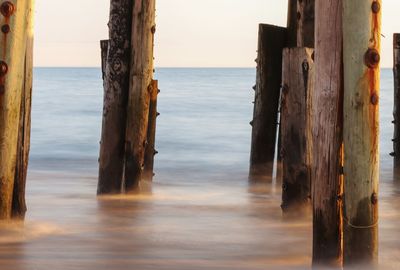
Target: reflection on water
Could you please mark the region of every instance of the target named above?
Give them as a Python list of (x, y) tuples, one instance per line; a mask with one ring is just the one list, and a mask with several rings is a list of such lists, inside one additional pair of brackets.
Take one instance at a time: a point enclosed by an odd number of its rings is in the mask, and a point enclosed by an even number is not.
[[(99, 125), (101, 121), (101, 82), (98, 69), (40, 69), (37, 75), (33, 108), (32, 159), (28, 183), (28, 211), (25, 224), (13, 223), (0, 223), (0, 270), (61, 269), (117, 269), (187, 270), (208, 269), (307, 269), (311, 264), (312, 233), (310, 216), (297, 221), (283, 219), (280, 210), (280, 187), (278, 183), (253, 185), (247, 183), (250, 131), (251, 105), (254, 69), (187, 70), (163, 69), (157, 73), (162, 91), (160, 97), (160, 116), (157, 139), (159, 154), (156, 165), (156, 176), (153, 184), (146, 184), (146, 192), (137, 196), (114, 196), (95, 198)], [(400, 180), (393, 172), (390, 156), (391, 118), (390, 72), (383, 71), (382, 108), (382, 163), (380, 209), (380, 269), (400, 269)], [(71, 101), (59, 107), (63, 100)]]

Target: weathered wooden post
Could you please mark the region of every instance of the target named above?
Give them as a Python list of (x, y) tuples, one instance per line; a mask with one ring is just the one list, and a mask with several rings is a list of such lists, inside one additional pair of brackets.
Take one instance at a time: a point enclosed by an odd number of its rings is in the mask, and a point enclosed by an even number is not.
[(101, 55), (101, 67), (103, 83), (104, 83), (105, 76), (106, 74), (106, 70), (107, 58), (108, 52), (109, 40), (102, 40), (100, 41)]
[(309, 127), (309, 115), (310, 97), (313, 91), (313, 74), (314, 70), (312, 57), (313, 49), (305, 48), (286, 48), (283, 52), (282, 98), (281, 112), (283, 121), (281, 126), (282, 136), (283, 179), (282, 208), (284, 212), (294, 212), (298, 210), (306, 210), (310, 205), (310, 184)]
[(315, 4), (315, 0), (298, 0), (297, 11), (297, 16), (298, 20), (297, 25), (297, 47), (303, 47), (314, 48), (314, 38)]
[(0, 44), (0, 78), (0, 219), (6, 219), (11, 218), (13, 214), (22, 218), (26, 210), (24, 197), (27, 163), (29, 151), (30, 113), (30, 101), (32, 70), (32, 15), (33, 1), (29, 0), (21, 0), (19, 1), (4, 1), (0, 6), (0, 19), (2, 23), (1, 31), (0, 35), (4, 35)]
[(124, 164), (125, 131), (126, 121), (126, 110), (129, 88), (131, 40), (132, 10), (132, 0), (111, 0), (110, 4), (109, 35), (107, 58), (105, 65), (104, 84), (104, 99), (102, 131), (101, 139), (99, 163), (98, 195), (122, 192), (122, 180)]
[(157, 97), (159, 92), (158, 85), (158, 80), (153, 80), (151, 84), (150, 102), (149, 111), (148, 121), (147, 140), (147, 144), (145, 150), (144, 162), (144, 166), (143, 179), (145, 180), (152, 181), (154, 173), (154, 157), (157, 153), (155, 148), (156, 128), (156, 121), (158, 113), (157, 110)]
[(379, 68), (380, 56), (380, 50), (381, 0), (368, 1), (362, 0), (343, 0), (343, 32), (344, 96), (344, 209), (343, 217), (344, 221), (344, 264), (348, 266), (358, 263), (367, 263), (376, 264), (378, 257), (378, 199), (379, 155), (379, 102), (380, 72)]
[(137, 0), (134, 4), (132, 18), (131, 61), (129, 97), (128, 98), (126, 130), (125, 157), (124, 187), (126, 192), (135, 191), (139, 186), (144, 167), (144, 154), (147, 142), (147, 137), (148, 115), (150, 99), (151, 86), (153, 75), (153, 55), (154, 35), (156, 30), (155, 21), (155, 0)]
[(394, 108), (393, 113), (394, 119), (393, 124), (394, 122), (394, 132), (393, 145), (394, 151), (391, 156), (394, 156), (395, 163), (395, 167), (400, 167), (400, 34), (396, 33), (393, 36), (393, 53), (394, 65), (393, 69), (394, 75)]
[(273, 169), (275, 153), (277, 124), (280, 93), (282, 62), (282, 53), (283, 49), (286, 45), (287, 32), (285, 28), (270, 25), (260, 24), (259, 27), (258, 53), (257, 60), (257, 74), (256, 81), (254, 110), (252, 124), (252, 138), (250, 160), (250, 170), (249, 179), (254, 181), (266, 179), (271, 181), (273, 176)]
[(342, 237), (341, 214), (341, 180), (342, 162), (343, 122), (343, 85), (342, 50), (342, 0), (325, 0), (316, 2), (315, 11), (315, 60), (314, 64), (315, 70), (315, 83), (312, 95), (311, 121), (312, 127), (312, 169), (311, 174), (313, 206), (313, 264), (317, 266), (340, 266), (342, 254), (341, 241)]
[(288, 4), (287, 25), (287, 47), (291, 48), (297, 46), (298, 19), (297, 10), (297, 4), (298, 0), (288, 0)]

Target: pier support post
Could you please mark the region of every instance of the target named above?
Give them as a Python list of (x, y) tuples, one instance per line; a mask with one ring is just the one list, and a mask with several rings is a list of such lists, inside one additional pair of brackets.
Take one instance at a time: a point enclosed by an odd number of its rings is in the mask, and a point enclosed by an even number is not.
[(325, 0), (316, 2), (315, 11), (316, 20), (315, 29), (316, 38), (315, 49), (315, 83), (312, 95), (311, 121), (312, 125), (312, 167), (311, 174), (313, 206), (313, 266), (329, 266), (336, 267), (341, 266), (342, 251), (341, 244), (342, 235), (341, 208), (342, 157), (343, 130), (343, 79), (342, 56), (342, 0)]
[(126, 122), (126, 109), (129, 89), (131, 38), (132, 12), (132, 0), (111, 0), (110, 4), (109, 35), (109, 40), (107, 54), (107, 59), (105, 64), (104, 85), (104, 99), (102, 129), (100, 149), (99, 165), (98, 194), (106, 194), (121, 193), (122, 189), (122, 181), (124, 162), (125, 130)]
[(343, 0), (343, 38), (344, 90), (344, 209), (343, 217), (344, 223), (344, 266), (349, 266), (360, 263), (376, 264), (378, 257), (378, 199), (379, 165), (379, 98), (380, 76), (379, 63), (380, 59), (381, 17), (381, 0)]
[(314, 48), (314, 39), (315, 11), (315, 0), (298, 0), (297, 11), (297, 20), (298, 18), (297, 27), (297, 47), (303, 47)]
[(0, 219), (8, 219), (14, 216), (23, 218), (26, 210), (25, 201), (25, 187), (27, 164), (29, 149), (30, 117), (31, 81), (32, 77), (32, 33), (33, 0), (23, 0), (17, 1), (3, 1), (0, 5), (0, 19), (2, 23), (1, 31), (0, 35), (4, 35), (0, 44), (0, 67)]
[(149, 111), (148, 122), (147, 139), (147, 143), (145, 151), (144, 164), (143, 180), (152, 181), (154, 173), (154, 158), (157, 152), (155, 148), (156, 128), (156, 120), (158, 115), (157, 108), (157, 97), (159, 92), (158, 85), (158, 80), (153, 80), (151, 84), (150, 102)]
[(255, 94), (254, 110), (252, 124), (252, 136), (250, 160), (250, 170), (249, 179), (253, 181), (262, 180), (267, 180), (272, 181), (276, 142), (276, 135), (278, 118), (278, 114), (282, 73), (282, 53), (283, 49), (286, 45), (287, 32), (285, 28), (270, 25), (260, 24), (259, 27), (258, 53), (257, 60), (257, 72)]
[(396, 32), (393, 36), (393, 54), (394, 64), (393, 68), (394, 78), (394, 108), (393, 113), (394, 119), (393, 124), (394, 122), (394, 130), (393, 145), (394, 151), (392, 154), (393, 157), (394, 155), (395, 165), (396, 168), (400, 168), (400, 34)]
[(131, 57), (130, 83), (127, 110), (127, 118), (126, 127), (124, 187), (126, 192), (136, 191), (140, 187), (139, 185), (144, 169), (144, 155), (147, 142), (147, 132), (150, 101), (150, 94), (152, 86), (153, 72), (153, 57), (154, 35), (156, 30), (155, 21), (155, 0), (136, 0), (133, 7), (132, 22)]
[(309, 210), (311, 196), (310, 192), (310, 155), (309, 126), (310, 122), (309, 115), (310, 97), (313, 91), (313, 74), (314, 70), (312, 57), (313, 49), (305, 48), (286, 48), (283, 52), (282, 98), (281, 112), (282, 122), (282, 143), (283, 175), (282, 208), (284, 212), (295, 212), (298, 210)]

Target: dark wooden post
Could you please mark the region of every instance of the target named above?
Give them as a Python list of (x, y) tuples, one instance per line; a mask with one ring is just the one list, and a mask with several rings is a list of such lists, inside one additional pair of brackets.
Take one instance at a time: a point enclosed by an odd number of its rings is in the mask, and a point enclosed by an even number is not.
[(285, 46), (291, 48), (293, 47), (297, 47), (297, 38), (298, 26), (297, 5), (297, 1), (299, 0), (288, 0), (288, 4), (287, 25), (287, 46)]
[(393, 124), (394, 122), (394, 132), (393, 145), (394, 151), (391, 156), (394, 156), (395, 163), (395, 167), (400, 167), (400, 34), (396, 33), (393, 36), (393, 51), (394, 65), (393, 69), (394, 75), (394, 108), (393, 113), (394, 119)]
[(257, 75), (256, 82), (254, 111), (252, 123), (252, 137), (250, 161), (250, 170), (249, 179), (254, 181), (263, 179), (272, 180), (273, 168), (276, 143), (276, 136), (281, 79), (282, 61), (282, 51), (286, 44), (286, 40), (287, 32), (285, 28), (270, 25), (260, 24), (259, 29), (258, 51), (257, 62)]
[(144, 154), (147, 142), (147, 131), (151, 86), (153, 75), (153, 51), (155, 27), (155, 0), (136, 0), (133, 9), (132, 22), (131, 62), (130, 79), (130, 86), (127, 111), (126, 134), (125, 159), (124, 187), (126, 192), (138, 190), (144, 167)]
[(298, 0), (297, 13), (298, 22), (297, 25), (297, 47), (303, 47), (314, 48), (314, 30), (315, 4), (315, 0)]
[(103, 83), (105, 78), (106, 72), (106, 67), (108, 51), (109, 44), (109, 40), (102, 40), (100, 41), (101, 55), (101, 65), (102, 75)]
[(361, 263), (376, 264), (378, 259), (378, 193), (379, 171), (379, 105), (380, 72), (379, 65), (380, 58), (381, 18), (381, 0), (374, 1), (356, 0), (343, 0), (343, 43), (344, 85), (344, 198), (344, 211), (343, 215), (344, 225), (344, 266), (349, 266)]
[(102, 129), (99, 164), (98, 195), (105, 194), (120, 193), (122, 189), (122, 180), (124, 160), (125, 131), (126, 121), (126, 109), (129, 89), (131, 38), (132, 12), (132, 0), (111, 0), (110, 6), (109, 33), (109, 39), (107, 60), (105, 65), (104, 88), (104, 100)]
[(343, 130), (343, 85), (342, 50), (342, 0), (325, 0), (316, 2), (315, 12), (316, 20), (315, 32), (316, 36), (315, 51), (315, 82), (312, 100), (311, 118), (312, 124), (312, 173), (313, 223), (313, 264), (317, 266), (340, 266), (342, 253), (341, 242), (342, 237), (341, 214), (341, 179)]
[(157, 98), (159, 90), (158, 89), (158, 81), (153, 79), (151, 86), (150, 102), (149, 111), (148, 122), (147, 139), (147, 143), (145, 151), (143, 179), (148, 181), (152, 181), (154, 173), (154, 157), (157, 152), (155, 148), (156, 126), (156, 121), (158, 113), (157, 110)]
[[(0, 44), (0, 91), (0, 219), (9, 219), (14, 215), (22, 218), (26, 210), (25, 205), (25, 186), (27, 163), (29, 151), (30, 113), (30, 101), (32, 70), (32, 32), (33, 0), (22, 0), (17, 2), (15, 1), (7, 1), (2, 3), (0, 9), (3, 25), (1, 34), (3, 38)], [(3, 27), (7, 25), (10, 27)]]
[(300, 212), (297, 210), (308, 210), (310, 203), (310, 180), (309, 131), (309, 117), (310, 96), (313, 91), (313, 62), (312, 58), (313, 50), (306, 48), (288, 48), (283, 50), (282, 100), (281, 110), (282, 124), (282, 147), (283, 169), (283, 177), (282, 208), (284, 212)]

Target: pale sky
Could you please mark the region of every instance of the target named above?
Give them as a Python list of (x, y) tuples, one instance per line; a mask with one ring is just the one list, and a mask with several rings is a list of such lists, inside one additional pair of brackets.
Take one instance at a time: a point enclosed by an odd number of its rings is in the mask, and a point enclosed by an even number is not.
[[(156, 66), (161, 67), (254, 67), (256, 54), (258, 23), (265, 23), (286, 26), (287, 0), (157, 0), (157, 15), (156, 19), (157, 27), (155, 48)], [(93, 67), (100, 66), (100, 57), (99, 40), (108, 38), (108, 30), (107, 25), (110, 0), (36, 0), (35, 25), (35, 66), (54, 66)], [(392, 32), (400, 32), (400, 21), (399, 17), (400, 5), (400, 0), (383, 0), (383, 19), (382, 32), (385, 36), (382, 40), (382, 67), (392, 67)]]

